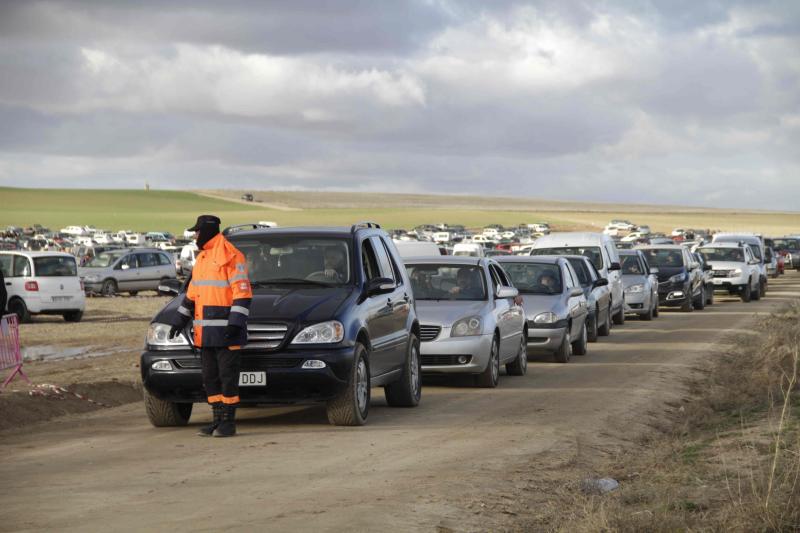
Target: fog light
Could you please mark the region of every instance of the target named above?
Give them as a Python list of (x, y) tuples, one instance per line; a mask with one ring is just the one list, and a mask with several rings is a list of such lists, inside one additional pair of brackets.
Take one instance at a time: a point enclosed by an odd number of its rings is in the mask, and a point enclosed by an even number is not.
[(170, 362), (166, 360), (160, 360), (162, 361), (157, 361), (152, 364), (151, 367), (153, 370), (162, 371), (169, 371), (174, 370)]
[(678, 298), (680, 298), (684, 296), (684, 295), (683, 291), (677, 291), (673, 292), (673, 297)]
[(302, 369), (321, 369), (326, 367), (326, 363), (320, 360), (306, 360), (302, 365)]
[(458, 357), (458, 363), (461, 364), (465, 364), (467, 363), (469, 359), (467, 356), (463, 355), (462, 355)]

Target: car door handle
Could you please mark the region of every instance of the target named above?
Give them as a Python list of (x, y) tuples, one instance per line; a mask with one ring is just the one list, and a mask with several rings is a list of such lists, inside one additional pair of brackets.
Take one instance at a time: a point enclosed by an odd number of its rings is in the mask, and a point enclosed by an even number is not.
[(11, 286), (13, 284), (10, 282), (5, 282), (6, 287), (7, 286)]

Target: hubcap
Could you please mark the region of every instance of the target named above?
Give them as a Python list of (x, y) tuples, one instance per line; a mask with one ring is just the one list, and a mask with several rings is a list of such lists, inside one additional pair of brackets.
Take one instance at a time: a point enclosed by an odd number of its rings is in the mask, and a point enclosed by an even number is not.
[(360, 359), (357, 367), (356, 384), (357, 401), (359, 410), (362, 414), (366, 410), (368, 393), (367, 380), (368, 382), (366, 364), (363, 359)]
[(413, 345), (410, 359), (411, 369), (411, 381), (413, 389), (412, 389), (415, 396), (417, 395), (420, 389), (419, 384), (420, 381), (419, 376), (418, 351), (417, 346)]

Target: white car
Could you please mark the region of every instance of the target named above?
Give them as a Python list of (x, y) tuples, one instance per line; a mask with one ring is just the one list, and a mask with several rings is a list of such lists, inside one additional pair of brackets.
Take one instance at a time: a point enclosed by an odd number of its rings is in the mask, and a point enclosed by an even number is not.
[(432, 237), (433, 241), (437, 243), (449, 243), (452, 239), (450, 232), (446, 231), (441, 231), (433, 234)]
[(611, 301), (610, 305), (614, 323), (618, 325), (624, 324), (625, 319), (624, 292), (619, 254), (612, 237), (600, 233), (580, 232), (559, 232), (538, 238), (533, 244), (531, 255), (584, 255), (590, 259), (600, 275), (608, 280), (608, 285), (611, 292)]
[(102, 232), (96, 232), (92, 238), (97, 244), (112, 244), (115, 242), (111, 234), (106, 233)]
[(21, 322), (28, 322), (33, 314), (62, 315), (67, 322), (81, 321), (85, 307), (85, 297), (83, 285), (79, 277), (75, 257), (69, 254), (54, 252), (33, 252), (5, 251), (0, 253), (0, 267), (3, 273), (8, 294), (8, 311), (17, 315)]
[(77, 236), (81, 236), (86, 234), (84, 228), (80, 226), (68, 226), (61, 229), (60, 232), (70, 235)]
[(551, 230), (549, 224), (545, 223), (534, 223), (526, 225), (531, 230), (536, 233), (545, 234), (549, 234)]
[(493, 228), (491, 227), (489, 228), (484, 228), (482, 232), (483, 237), (489, 237), (487, 238), (495, 239), (499, 238), (500, 234), (500, 232), (497, 228)]
[(672, 238), (673, 237), (677, 237), (682, 236), (686, 233), (686, 230), (682, 228), (675, 228), (671, 233)]
[(715, 292), (724, 290), (731, 294), (738, 294), (744, 302), (760, 299), (761, 294), (759, 261), (755, 256), (750, 245), (743, 243), (718, 242), (699, 247), (697, 251), (711, 267)]
[(505, 231), (500, 234), (502, 239), (506, 239), (510, 240), (516, 238), (516, 232), (512, 231)]
[(470, 240), (471, 243), (482, 244), (493, 244), (497, 241), (495, 239), (486, 235), (473, 235)]
[(481, 244), (473, 243), (457, 243), (453, 248), (453, 255), (458, 256), (485, 257), (484, 248)]
[(733, 243), (744, 243), (750, 245), (752, 253), (757, 260), (760, 273), (760, 295), (764, 295), (767, 290), (768, 276), (765, 246), (761, 237), (751, 233), (718, 233), (713, 236), (712, 244), (716, 244), (724, 242)]
[(638, 240), (646, 238), (649, 233), (645, 233), (641, 231), (635, 231), (619, 239), (623, 242), (634, 242)]
[(144, 235), (136, 233), (127, 233), (126, 236), (126, 241), (128, 245), (135, 246), (143, 246), (147, 243)]
[(198, 247), (194, 242), (186, 245), (181, 249), (176, 267), (177, 273), (180, 275), (187, 275), (192, 272), (196, 260), (196, 256), (198, 252)]
[(439, 246), (435, 243), (428, 241), (402, 241), (394, 240), (393, 242), (398, 252), (403, 259), (411, 257), (419, 257), (438, 256), (443, 255)]

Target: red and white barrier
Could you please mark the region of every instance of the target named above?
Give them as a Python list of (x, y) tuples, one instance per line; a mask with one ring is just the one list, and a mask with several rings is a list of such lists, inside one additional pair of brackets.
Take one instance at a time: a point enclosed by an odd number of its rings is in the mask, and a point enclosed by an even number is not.
[(30, 382), (22, 369), (22, 356), (20, 346), (18, 316), (15, 314), (4, 315), (0, 320), (0, 370), (4, 370), (9, 368), (13, 369), (0, 387), (1, 390), (6, 387), (16, 375), (20, 375), (26, 382)]

